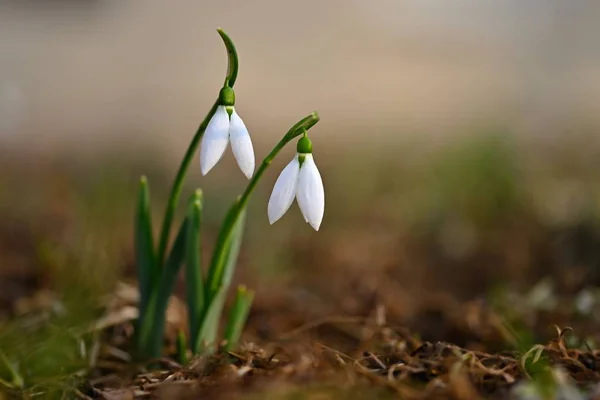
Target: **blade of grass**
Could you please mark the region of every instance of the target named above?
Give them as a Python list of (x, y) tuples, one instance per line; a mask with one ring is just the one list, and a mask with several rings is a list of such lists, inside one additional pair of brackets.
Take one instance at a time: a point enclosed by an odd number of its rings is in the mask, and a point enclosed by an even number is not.
[(247, 290), (246, 286), (240, 285), (237, 290), (235, 299), (233, 304), (225, 331), (224, 338), (225, 339), (224, 350), (229, 351), (233, 349), (237, 345), (247, 319), (252, 303), (254, 296), (254, 292)]
[(148, 182), (146, 177), (142, 176), (140, 180), (135, 226), (135, 233), (136, 269), (138, 277), (139, 291), (140, 293), (138, 325), (145, 315), (151, 291), (155, 284), (159, 276), (160, 272), (154, 256), (150, 201), (150, 196)]
[[(189, 222), (188, 227), (186, 249), (185, 277), (187, 304), (189, 325), (189, 337), (193, 338), (197, 337), (202, 317), (204, 305), (204, 284), (201, 269), (201, 248), (200, 237), (202, 206), (202, 194), (201, 190), (197, 190), (192, 204), (188, 211), (187, 218)], [(191, 349), (195, 354), (199, 349), (192, 347)], [(192, 339), (189, 343), (193, 346), (196, 342)]]

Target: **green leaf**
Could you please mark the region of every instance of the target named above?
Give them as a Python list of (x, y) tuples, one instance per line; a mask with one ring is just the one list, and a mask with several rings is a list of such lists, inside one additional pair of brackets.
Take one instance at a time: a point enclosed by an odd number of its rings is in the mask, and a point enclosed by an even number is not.
[(188, 360), (187, 353), (187, 346), (185, 332), (181, 330), (179, 330), (177, 335), (177, 339), (176, 343), (177, 347), (177, 357), (179, 364), (183, 365), (187, 364)]
[(198, 336), (194, 339), (193, 348), (197, 349), (197, 354), (206, 354), (214, 352), (216, 348), (217, 335), (221, 316), (227, 292), (227, 288), (223, 287), (214, 295), (206, 310)]
[(244, 286), (242, 285), (238, 287), (235, 299), (230, 314), (224, 336), (225, 342), (224, 349), (227, 351), (231, 350), (236, 346), (238, 342), (246, 322), (252, 303), (254, 295), (254, 291), (250, 291)]
[(139, 309), (140, 320), (143, 319), (148, 303), (151, 291), (155, 285), (160, 272), (154, 256), (152, 226), (151, 217), (149, 188), (147, 178), (143, 175), (140, 180), (137, 208), (135, 223), (135, 232), (134, 236), (136, 257), (136, 269), (138, 277), (139, 290), (140, 294)]
[(243, 238), (246, 219), (246, 209), (244, 208), (239, 215), (231, 234), (228, 248), (226, 252), (227, 255), (225, 259), (223, 274), (220, 281), (220, 285), (228, 288), (230, 284), (237, 265), (238, 258)]
[(220, 275), (217, 271), (212, 270), (214, 278), (219, 285), (211, 296), (206, 301), (207, 307), (198, 336), (195, 338), (194, 347), (200, 351), (211, 352), (215, 350), (216, 340), (221, 316), (228, 289), (230, 285), (237, 262), (244, 231), (246, 215), (245, 209), (239, 215), (238, 219), (232, 229), (223, 251), (222, 257), (213, 257), (213, 260), (222, 260), (222, 264), (220, 264)]
[[(189, 222), (187, 233), (185, 272), (186, 293), (189, 325), (189, 338), (196, 338), (201, 324), (204, 305), (204, 285), (201, 268), (201, 248), (200, 237), (202, 206), (202, 193), (200, 189), (195, 192), (195, 198), (188, 210), (187, 218)], [(192, 347), (192, 350), (195, 354), (199, 349)], [(192, 340), (190, 344), (196, 344)]]
[(171, 251), (167, 258), (157, 286), (153, 291), (147, 309), (146, 315), (142, 321), (138, 343), (138, 348), (139, 356), (143, 358), (156, 358), (160, 356), (165, 326), (166, 312), (168, 301), (173, 290), (178, 273), (185, 257), (185, 245), (186, 241), (188, 220), (186, 219), (182, 224), (179, 231)]
[(216, 244), (208, 273), (207, 282), (206, 298), (207, 303), (211, 303), (211, 298), (214, 297), (221, 287), (228, 287), (234, 272), (244, 232), (246, 213), (246, 209), (239, 210), (239, 203), (235, 203), (230, 210), (224, 222)]

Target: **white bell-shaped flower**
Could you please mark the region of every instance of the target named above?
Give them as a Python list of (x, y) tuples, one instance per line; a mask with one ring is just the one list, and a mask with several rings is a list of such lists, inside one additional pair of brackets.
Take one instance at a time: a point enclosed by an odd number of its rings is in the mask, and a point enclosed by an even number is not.
[[(294, 198), (297, 200), (300, 210), (306, 222), (310, 224), (318, 232), (324, 213), (324, 189), (322, 179), (313, 157), (310, 142), (307, 137), (302, 137), (298, 145), (298, 153), (290, 163), (283, 169), (274, 186), (268, 205), (268, 216), (270, 224), (272, 224), (281, 218), (287, 211), (293, 202)], [(304, 141), (304, 145), (300, 144)]]
[(230, 141), (234, 156), (241, 170), (248, 179), (252, 177), (255, 166), (255, 160), (253, 147), (251, 139), (245, 124), (236, 112), (233, 105), (234, 101), (233, 92), (231, 88), (226, 87), (221, 90), (220, 99), (223, 104), (218, 106), (216, 111), (207, 126), (202, 141), (200, 156), (201, 171), (204, 176), (217, 164), (224, 154), (228, 144)]

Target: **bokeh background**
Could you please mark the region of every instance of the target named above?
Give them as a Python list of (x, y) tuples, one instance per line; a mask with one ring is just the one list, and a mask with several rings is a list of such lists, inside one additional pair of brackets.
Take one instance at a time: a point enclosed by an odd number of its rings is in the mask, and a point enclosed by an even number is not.
[[(218, 93), (226, 66), (225, 52), (215, 29), (222, 26), (234, 39), (241, 59), (236, 108), (250, 129), (259, 161), (294, 122), (316, 109), (322, 120), (312, 131), (315, 157), (325, 184), (327, 212), (318, 234), (304, 223), (295, 204), (279, 223), (268, 226), (266, 203), (277, 174), (294, 153), (293, 145), (280, 154), (251, 200), (246, 238), (236, 279), (257, 290), (246, 339), (264, 343), (311, 320), (333, 315), (368, 316), (383, 306), (388, 319), (431, 340), (448, 340), (464, 346), (504, 347), (507, 339), (487, 326), (486, 305), (499, 303), (537, 336), (551, 335), (549, 323), (580, 323), (578, 335), (594, 335), (600, 260), (600, 54), (598, 50), (600, 3), (592, 0), (458, 0), (450, 2), (426, 0), (230, 1), (108, 1), (93, 0), (13, 1), (0, 1), (0, 317), (17, 359), (33, 349), (13, 323), (39, 307), (49, 308), (53, 327), (36, 331), (35, 343), (47, 343), (60, 327), (86, 323), (98, 316), (97, 298), (115, 291), (120, 281), (134, 284), (131, 227), (137, 179), (145, 173), (150, 179), (156, 223), (160, 220), (172, 177), (193, 134)], [(184, 196), (199, 186), (205, 191), (205, 247), (210, 249), (227, 207), (246, 183), (229, 152), (208, 177), (200, 177), (198, 156), (188, 177)], [(341, 347), (347, 332), (314, 332), (327, 336)], [(463, 320), (476, 307), (476, 322)], [(40, 355), (52, 350), (58, 346), (39, 346)], [(530, 309), (550, 312), (545, 320)]]

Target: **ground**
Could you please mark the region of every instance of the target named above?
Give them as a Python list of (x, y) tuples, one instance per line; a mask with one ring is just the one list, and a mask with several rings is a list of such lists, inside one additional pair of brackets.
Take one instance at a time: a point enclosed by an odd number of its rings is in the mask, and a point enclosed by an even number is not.
[[(270, 183), (264, 182), (250, 204), (248, 228), (235, 279), (256, 290), (255, 301), (239, 349), (209, 357), (192, 357), (182, 363), (175, 353), (175, 333), (186, 326), (181, 281), (169, 307), (163, 359), (144, 364), (134, 361), (130, 352), (137, 295), (130, 235), (135, 182), (141, 169), (150, 176), (157, 222), (172, 171), (151, 173), (145, 163), (108, 168), (102, 163), (77, 167), (38, 160), (40, 169), (20, 160), (8, 165), (1, 178), (0, 241), (0, 371), (2, 398), (66, 398), (341, 399), (403, 398), (408, 399), (534, 399), (524, 394), (538, 387), (576, 400), (575, 386), (592, 396), (600, 377), (598, 297), (600, 232), (596, 216), (598, 192), (589, 185), (598, 176), (581, 173), (587, 163), (566, 156), (559, 174), (546, 165), (544, 176), (516, 168), (513, 150), (494, 137), (437, 154), (426, 167), (393, 158), (370, 167), (348, 164), (346, 169), (323, 164), (325, 182), (336, 182), (336, 188), (327, 191), (328, 206), (322, 231), (314, 232), (295, 214), (270, 227), (264, 215)], [(237, 192), (242, 181), (233, 179), (211, 191), (219, 177), (202, 184), (208, 199), (204, 248), (211, 248), (225, 207), (220, 200)], [(566, 193), (567, 203), (558, 201)]]

